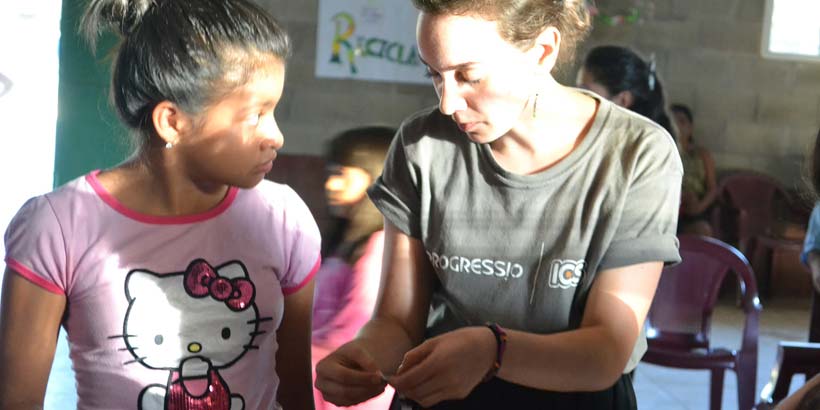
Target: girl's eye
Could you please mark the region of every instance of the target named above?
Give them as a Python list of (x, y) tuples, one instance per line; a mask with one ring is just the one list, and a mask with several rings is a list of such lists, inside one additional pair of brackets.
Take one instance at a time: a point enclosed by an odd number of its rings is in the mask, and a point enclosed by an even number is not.
[(435, 78), (439, 77), (439, 74), (431, 71), (430, 70), (426, 70), (425, 72), (425, 76), (428, 78)]
[(250, 115), (245, 119), (245, 123), (249, 125), (254, 126), (258, 125), (261, 115), (260, 113), (255, 113)]

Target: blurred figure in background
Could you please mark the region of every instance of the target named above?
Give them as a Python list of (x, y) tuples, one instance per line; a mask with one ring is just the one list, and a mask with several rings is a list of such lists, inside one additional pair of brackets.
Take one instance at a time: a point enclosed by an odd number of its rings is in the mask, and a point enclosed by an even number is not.
[(666, 110), (666, 103), (662, 84), (656, 73), (654, 61), (647, 62), (634, 51), (628, 48), (619, 46), (599, 46), (594, 48), (588, 53), (578, 74), (577, 81), (577, 86), (594, 92), (620, 106), (642, 115), (659, 124), (671, 134), (673, 138), (677, 137), (674, 127)]
[[(370, 319), (378, 293), (383, 247), (383, 217), (366, 195), (366, 190), (381, 173), (388, 148), (396, 130), (388, 127), (363, 127), (345, 131), (331, 141), (327, 156), (329, 174), (325, 187), (330, 212), (337, 220), (336, 228), (325, 241), (325, 259), (316, 279), (312, 344), (312, 358), (314, 366), (330, 352), (352, 339), (363, 325)], [(347, 409), (388, 409), (394, 391), (388, 387), (382, 394), (366, 402)], [(317, 410), (338, 408), (324, 400), (319, 390), (313, 390)]]
[(670, 107), (678, 132), (678, 143), (684, 168), (681, 210), (678, 232), (709, 236), (713, 236), (713, 231), (709, 222), (709, 211), (714, 203), (718, 192), (714, 162), (709, 151), (703, 147), (696, 144), (693, 138), (693, 116), (691, 110), (684, 104), (674, 104)]

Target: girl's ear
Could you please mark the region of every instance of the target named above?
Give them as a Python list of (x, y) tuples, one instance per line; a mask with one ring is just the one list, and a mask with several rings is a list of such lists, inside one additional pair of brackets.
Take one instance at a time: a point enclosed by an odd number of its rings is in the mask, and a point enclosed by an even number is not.
[(159, 137), (168, 144), (176, 144), (186, 132), (191, 128), (192, 122), (189, 116), (185, 113), (175, 104), (167, 100), (159, 103), (155, 106), (152, 112), (152, 121), (156, 132)]
[(556, 65), (562, 39), (560, 31), (556, 27), (550, 26), (540, 33), (536, 39), (532, 51), (537, 59), (537, 64), (550, 72), (554, 67)]
[(618, 105), (627, 109), (631, 108), (634, 103), (634, 95), (630, 91), (626, 90), (621, 92), (614, 96), (613, 95), (612, 101)]

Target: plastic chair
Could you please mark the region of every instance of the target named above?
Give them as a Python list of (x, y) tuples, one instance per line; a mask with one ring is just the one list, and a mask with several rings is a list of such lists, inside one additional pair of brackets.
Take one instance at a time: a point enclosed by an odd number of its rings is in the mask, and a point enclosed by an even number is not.
[(712, 219), (720, 239), (728, 243), (736, 243), (739, 250), (747, 255), (749, 242), (756, 236), (768, 233), (773, 223), (778, 217), (778, 201), (782, 201), (790, 205), (789, 196), (777, 180), (766, 175), (751, 171), (739, 171), (721, 179), (718, 190), (718, 205), (715, 210)]
[[(657, 365), (687, 369), (705, 369), (711, 372), (710, 410), (719, 410), (721, 407), (725, 370), (733, 370), (737, 376), (739, 410), (751, 410), (755, 400), (759, 317), (761, 306), (759, 302), (754, 274), (745, 257), (735, 248), (717, 239), (688, 235), (680, 235), (682, 263), (664, 268), (654, 300), (647, 317), (648, 350), (642, 360)], [(710, 346), (711, 319), (722, 283), (728, 272), (734, 272), (739, 282), (740, 305), (745, 315), (741, 345), (739, 350)]]
[(721, 179), (717, 203), (712, 215), (712, 224), (718, 238), (728, 243), (734, 243), (741, 252), (748, 257), (755, 272), (761, 295), (766, 298), (771, 292), (771, 277), (777, 255), (795, 255), (802, 245), (803, 237), (791, 237), (783, 232), (789, 226), (806, 226), (811, 208), (797, 203), (778, 181), (766, 175), (752, 171), (738, 171)]

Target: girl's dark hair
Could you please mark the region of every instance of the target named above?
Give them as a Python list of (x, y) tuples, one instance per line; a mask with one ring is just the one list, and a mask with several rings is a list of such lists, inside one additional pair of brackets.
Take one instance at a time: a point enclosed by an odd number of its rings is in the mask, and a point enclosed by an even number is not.
[(97, 36), (106, 29), (111, 29), (122, 37), (114, 58), (111, 88), (112, 101), (123, 122), (142, 136), (141, 147), (145, 148), (154, 133), (151, 117), (154, 106), (163, 101), (170, 101), (187, 113), (196, 115), (211, 103), (247, 82), (273, 58), (284, 62), (289, 53), (289, 40), (283, 29), (260, 7), (246, 0), (91, 0), (81, 20), (80, 30), (94, 50)]
[(691, 110), (688, 106), (679, 103), (675, 103), (670, 106), (670, 110), (674, 113), (681, 113), (687, 118), (690, 123), (693, 123), (693, 115)]
[(583, 69), (589, 74), (612, 95), (616, 95), (624, 91), (629, 91), (633, 96), (633, 104), (629, 109), (654, 121), (667, 130), (675, 138), (676, 133), (667, 112), (664, 92), (662, 84), (655, 71), (654, 64), (646, 61), (631, 49), (619, 46), (600, 46), (592, 49), (587, 55), (583, 64)]
[[(326, 159), (328, 164), (361, 168), (367, 172), (373, 181), (381, 175), (386, 157), (391, 143), (396, 132), (395, 128), (383, 126), (367, 126), (350, 129), (342, 132), (333, 137), (327, 146)], [(358, 257), (355, 253), (359, 250), (359, 246), (374, 232), (382, 228), (382, 216), (372, 203), (367, 198), (365, 203), (357, 204), (352, 215), (344, 218), (336, 218), (328, 231), (324, 233), (322, 244), (322, 255), (326, 257), (335, 254), (343, 257), (349, 261)], [(345, 243), (345, 234), (355, 233), (356, 240), (351, 243)]]
[(371, 178), (375, 180), (381, 173), (389, 147), (396, 132), (395, 128), (383, 126), (366, 126), (347, 130), (335, 136), (329, 144), (326, 157), (328, 162), (344, 166), (350, 166), (362, 168), (370, 174)]
[(422, 12), (432, 14), (477, 15), (491, 21), (496, 21), (502, 38), (522, 49), (528, 49), (533, 46), (536, 38), (547, 27), (556, 27), (562, 36), (562, 40), (558, 58), (560, 62), (572, 62), (578, 44), (586, 37), (591, 27), (590, 14), (584, 0), (413, 0), (415, 7)]

